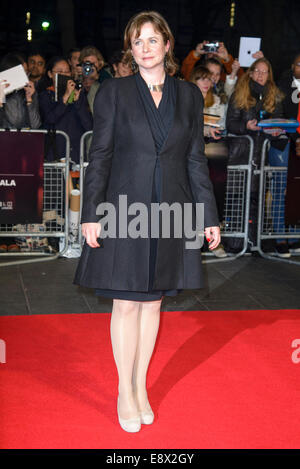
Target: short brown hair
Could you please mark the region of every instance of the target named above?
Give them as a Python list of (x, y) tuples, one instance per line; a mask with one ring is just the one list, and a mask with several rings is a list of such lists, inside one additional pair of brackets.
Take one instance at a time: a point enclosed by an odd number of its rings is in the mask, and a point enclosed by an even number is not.
[[(212, 73), (206, 67), (202, 66), (196, 66), (192, 71), (190, 76), (189, 81), (197, 85), (197, 81), (200, 79), (204, 79), (206, 78), (211, 79)], [(214, 98), (212, 89), (209, 89), (209, 90), (206, 96), (204, 104), (204, 107), (207, 108), (211, 107), (214, 103)]]
[(189, 81), (195, 83), (193, 84), (198, 84), (196, 83), (198, 79), (202, 79), (207, 78), (211, 79), (212, 74), (211, 73), (206, 67), (202, 66), (198, 66), (193, 69), (190, 76)]
[(129, 21), (125, 29), (124, 38), (124, 61), (133, 69), (133, 57), (131, 51), (131, 38), (135, 33), (135, 37), (140, 36), (141, 28), (145, 23), (152, 23), (155, 30), (161, 34), (166, 45), (169, 40), (170, 46), (168, 52), (166, 53), (165, 64), (165, 69), (167, 73), (172, 75), (176, 73), (178, 67), (174, 58), (174, 37), (166, 20), (157, 11), (143, 11), (133, 16)]

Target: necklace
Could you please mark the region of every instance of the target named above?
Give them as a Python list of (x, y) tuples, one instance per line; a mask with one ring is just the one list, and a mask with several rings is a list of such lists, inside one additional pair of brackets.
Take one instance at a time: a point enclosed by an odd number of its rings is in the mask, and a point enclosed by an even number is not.
[(158, 84), (152, 85), (154, 84), (149, 84), (147, 85), (150, 91), (154, 91), (161, 92), (163, 91), (163, 88), (164, 84)]

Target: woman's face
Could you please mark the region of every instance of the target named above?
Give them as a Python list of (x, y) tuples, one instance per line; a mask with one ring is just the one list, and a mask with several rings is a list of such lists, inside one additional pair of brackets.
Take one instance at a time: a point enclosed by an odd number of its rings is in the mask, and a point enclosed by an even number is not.
[(263, 86), (265, 85), (269, 77), (269, 72), (267, 64), (263, 62), (259, 62), (256, 66), (252, 73), (251, 71), (250, 77), (252, 78), (253, 82), (254, 81)]
[(221, 75), (221, 66), (220, 66), (216, 64), (212, 64), (210, 63), (206, 66), (209, 71), (210, 71), (211, 75), (212, 82), (215, 84), (216, 84), (219, 82)]
[(161, 33), (156, 31), (153, 26), (152, 22), (148, 22), (142, 25), (139, 37), (132, 36), (131, 41), (131, 50), (135, 61), (140, 69), (150, 70), (154, 69), (158, 67), (164, 66), (164, 59), (165, 55), (169, 49), (169, 41), (165, 44)]
[(212, 86), (212, 81), (210, 78), (206, 77), (204, 78), (199, 78), (196, 82), (197, 85), (200, 90), (201, 90), (202, 94), (206, 96), (207, 93)]
[(115, 76), (116, 78), (130, 76), (128, 75), (132, 75), (132, 71), (129, 65), (126, 64), (122, 62), (117, 63), (119, 64), (113, 64), (113, 67), (115, 72)]
[(67, 76), (71, 76), (71, 74), (70, 65), (65, 61), (58, 61), (54, 66), (52, 70), (47, 73), (52, 80), (54, 84), (55, 79), (55, 75), (58, 74)]

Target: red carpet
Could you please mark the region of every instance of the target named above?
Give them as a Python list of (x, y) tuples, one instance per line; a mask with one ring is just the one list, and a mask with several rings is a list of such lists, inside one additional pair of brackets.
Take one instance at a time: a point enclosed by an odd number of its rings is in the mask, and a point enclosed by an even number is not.
[(155, 423), (150, 427), (143, 426), (139, 434), (127, 434), (118, 426), (116, 410), (117, 378), (110, 345), (109, 328), (110, 314), (58, 315), (7, 317), (0, 317), (0, 338), (6, 341), (7, 356), (5, 364), (0, 364), (1, 382), (0, 400), (1, 404), (0, 448), (187, 448), (300, 448), (300, 364), (292, 361), (292, 353), (300, 355), (292, 346), (293, 341), (300, 338), (300, 310), (254, 311), (163, 312), (157, 347), (149, 371), (149, 397), (157, 416)]

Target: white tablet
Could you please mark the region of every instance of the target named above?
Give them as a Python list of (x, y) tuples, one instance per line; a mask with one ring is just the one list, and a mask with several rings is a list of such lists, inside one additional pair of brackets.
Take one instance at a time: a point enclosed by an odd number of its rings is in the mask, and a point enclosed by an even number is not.
[(252, 65), (252, 64), (256, 59), (252, 57), (252, 54), (259, 51), (261, 46), (261, 38), (249, 37), (241, 37), (240, 39), (239, 52), (239, 56), (238, 60), (242, 68), (243, 67), (248, 67)]
[(6, 82), (10, 85), (3, 90), (6, 95), (16, 90), (21, 89), (29, 82), (28, 78), (22, 65), (18, 65), (18, 66), (13, 67), (2, 72), (0, 72), (0, 81), (2, 80), (6, 80)]

